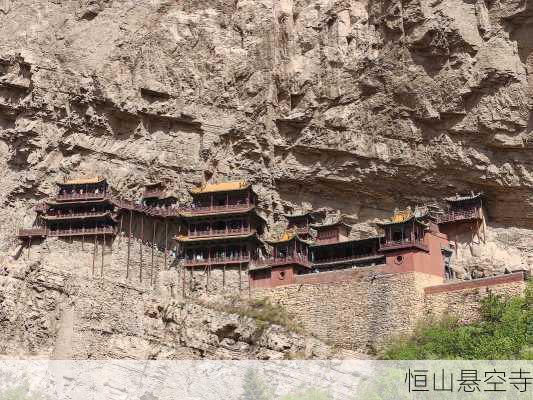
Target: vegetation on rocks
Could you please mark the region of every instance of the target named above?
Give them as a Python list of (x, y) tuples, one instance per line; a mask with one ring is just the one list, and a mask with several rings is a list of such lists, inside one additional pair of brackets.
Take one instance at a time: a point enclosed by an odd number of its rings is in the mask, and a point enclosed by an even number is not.
[(447, 316), (435, 321), (427, 321), (420, 324), (411, 337), (399, 338), (393, 341), (383, 350), (381, 357), (388, 360), (428, 359), (520, 359), (533, 360), (533, 281), (530, 281), (524, 295), (507, 298), (491, 294), (481, 301), (481, 319), (477, 322), (466, 325), (459, 324), (457, 318), (453, 316)]

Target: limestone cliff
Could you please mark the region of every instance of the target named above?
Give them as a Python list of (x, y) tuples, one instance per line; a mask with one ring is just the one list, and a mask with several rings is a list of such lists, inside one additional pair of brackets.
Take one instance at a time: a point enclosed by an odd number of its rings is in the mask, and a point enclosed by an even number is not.
[(283, 211), (308, 206), (344, 212), (361, 235), (375, 233), (375, 223), (389, 214), (394, 207), (439, 201), (444, 195), (473, 190), (486, 192), (489, 225), (486, 244), (459, 239), (460, 251), (455, 263), (463, 270), (496, 270), (528, 268), (533, 264), (533, 113), (533, 3), (529, 0), (402, 0), (153, 0), (149, 1), (117, 0), (4, 0), (0, 2), (0, 168), (2, 177), (0, 235), (1, 267), (9, 268), (9, 257), (16, 248), (15, 229), (33, 222), (32, 205), (54, 191), (54, 182), (68, 175), (95, 173), (106, 176), (116, 192), (133, 199), (145, 181), (167, 177), (183, 201), (187, 201), (187, 188), (205, 179), (244, 178), (253, 183), (262, 200), (263, 214), (273, 224)]

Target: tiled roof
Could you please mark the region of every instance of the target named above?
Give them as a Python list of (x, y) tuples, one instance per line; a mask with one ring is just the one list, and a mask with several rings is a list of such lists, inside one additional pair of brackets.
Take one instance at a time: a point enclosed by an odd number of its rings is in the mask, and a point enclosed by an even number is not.
[(210, 184), (206, 184), (200, 187), (195, 188), (191, 189), (191, 193), (197, 194), (204, 193), (220, 192), (229, 191), (242, 190), (247, 188), (251, 185), (244, 181), (233, 181), (231, 182), (225, 182)]
[(100, 183), (106, 180), (105, 179), (105, 178), (100, 176), (96, 176), (94, 177), (89, 177), (76, 179), (68, 180), (58, 183), (60, 185), (74, 185), (93, 184)]

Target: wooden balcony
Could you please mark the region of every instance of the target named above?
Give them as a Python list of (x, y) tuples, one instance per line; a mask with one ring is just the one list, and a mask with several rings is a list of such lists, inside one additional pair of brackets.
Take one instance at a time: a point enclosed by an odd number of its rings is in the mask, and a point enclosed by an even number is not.
[(384, 256), (376, 253), (368, 253), (366, 254), (359, 254), (350, 256), (342, 257), (335, 257), (320, 259), (316, 260), (312, 262), (312, 266), (316, 266), (318, 267), (326, 265), (337, 264), (341, 264), (353, 262), (358, 262), (369, 261), (385, 257)]
[(459, 221), (477, 219), (482, 219), (479, 209), (473, 208), (472, 209), (468, 209), (460, 211), (450, 211), (444, 214), (437, 217), (437, 224), (441, 224)]
[(46, 228), (44, 227), (36, 227), (34, 228), (24, 229), (20, 229), (18, 233), (18, 237), (21, 238), (43, 238), (47, 236), (48, 232)]
[(132, 201), (124, 200), (113, 198), (112, 201), (117, 208), (147, 214), (145, 215), (156, 217), (175, 217), (179, 216), (179, 210), (176, 208), (168, 208), (164, 209), (140, 205)]
[(92, 219), (98, 219), (106, 217), (111, 215), (111, 211), (99, 211), (95, 212), (73, 213), (61, 213), (47, 214), (43, 216), (43, 220), (44, 219), (52, 221), (67, 220)]
[(196, 215), (205, 215), (226, 213), (239, 212), (245, 212), (253, 208), (253, 205), (244, 203), (245, 204), (230, 204), (218, 206), (192, 207), (184, 207), (179, 210), (185, 214)]
[(227, 257), (217, 257), (198, 259), (182, 259), (183, 265), (190, 267), (198, 266), (215, 265), (223, 265), (234, 264), (247, 263), (251, 261), (250, 256), (241, 255), (243, 256)]
[(299, 256), (288, 256), (289, 257), (266, 258), (268, 259), (254, 261), (254, 266), (250, 269), (261, 269), (268, 268), (285, 265), (295, 264), (303, 266), (309, 268), (311, 264), (307, 257)]
[(421, 241), (404, 240), (402, 241), (391, 241), (384, 243), (380, 243), (380, 251), (388, 251), (404, 249), (412, 248), (416, 248), (424, 251), (429, 252), (429, 247)]
[(256, 231), (249, 228), (234, 228), (218, 229), (214, 229), (199, 231), (192, 231), (188, 232), (189, 238), (212, 237), (226, 236), (239, 235), (249, 234)]
[(155, 189), (151, 190), (145, 190), (142, 195), (143, 198), (161, 198), (165, 196), (165, 191), (160, 189)]
[(95, 193), (90, 192), (86, 193), (74, 193), (62, 194), (58, 194), (55, 198), (56, 201), (81, 201), (94, 200), (103, 199), (107, 196), (106, 195), (105, 193)]
[(99, 228), (86, 228), (68, 229), (52, 230), (48, 230), (48, 236), (57, 237), (85, 236), (100, 235), (115, 235), (116, 231), (114, 227), (103, 227)]

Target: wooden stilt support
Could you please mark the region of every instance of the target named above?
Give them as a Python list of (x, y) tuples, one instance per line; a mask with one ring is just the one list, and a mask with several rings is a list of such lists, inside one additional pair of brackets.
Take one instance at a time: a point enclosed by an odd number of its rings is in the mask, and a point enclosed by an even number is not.
[(225, 287), (226, 279), (225, 280), (226, 276), (226, 266), (224, 263), (223, 267), (223, 271), (222, 280), (223, 289)]
[(193, 268), (190, 268), (190, 275), (189, 286), (190, 286), (189, 288), (191, 293), (192, 293), (193, 285)]
[(30, 258), (30, 254), (32, 242), (32, 240), (31, 235), (28, 239), (28, 246), (27, 259), (29, 260)]
[(206, 293), (210, 292), (209, 291), (209, 279), (210, 271), (210, 267), (208, 264), (206, 267)]
[(186, 281), (185, 283), (186, 277), (185, 268), (183, 265), (182, 270), (182, 297), (185, 298), (185, 289)]
[(250, 271), (249, 262), (247, 266), (248, 283), (248, 293), (250, 299), (251, 297), (251, 284)]
[(154, 219), (153, 226), (153, 231), (151, 247), (151, 262), (150, 281), (150, 285), (153, 286), (154, 284), (153, 274), (154, 270), (154, 249), (156, 237), (156, 222)]
[(129, 277), (130, 257), (131, 244), (132, 226), (133, 213), (132, 210), (130, 210), (129, 229), (128, 234), (127, 253), (127, 260), (126, 279), (130, 278)]
[(92, 276), (94, 276), (95, 270), (95, 262), (97, 246), (97, 237), (95, 234), (94, 241), (93, 252), (92, 269)]
[(84, 250), (85, 236), (86, 235), (82, 235), (82, 244), (81, 246), (83, 252)]
[(139, 243), (140, 249), (140, 258), (139, 277), (139, 282), (142, 282), (143, 259), (143, 254), (144, 234), (144, 215), (141, 214), (141, 232), (140, 245)]
[(243, 290), (242, 289), (242, 263), (239, 263), (239, 291)]
[(123, 230), (123, 213), (121, 213), (120, 221), (119, 236), (119, 245), (121, 242)]
[(101, 268), (100, 275), (103, 279), (104, 263), (104, 255), (106, 243), (106, 237), (104, 233), (103, 238), (102, 248), (101, 263)]
[(167, 258), (168, 240), (168, 221), (165, 220), (165, 239), (164, 258), (164, 269), (162, 270), (166, 270), (168, 266), (167, 262)]

